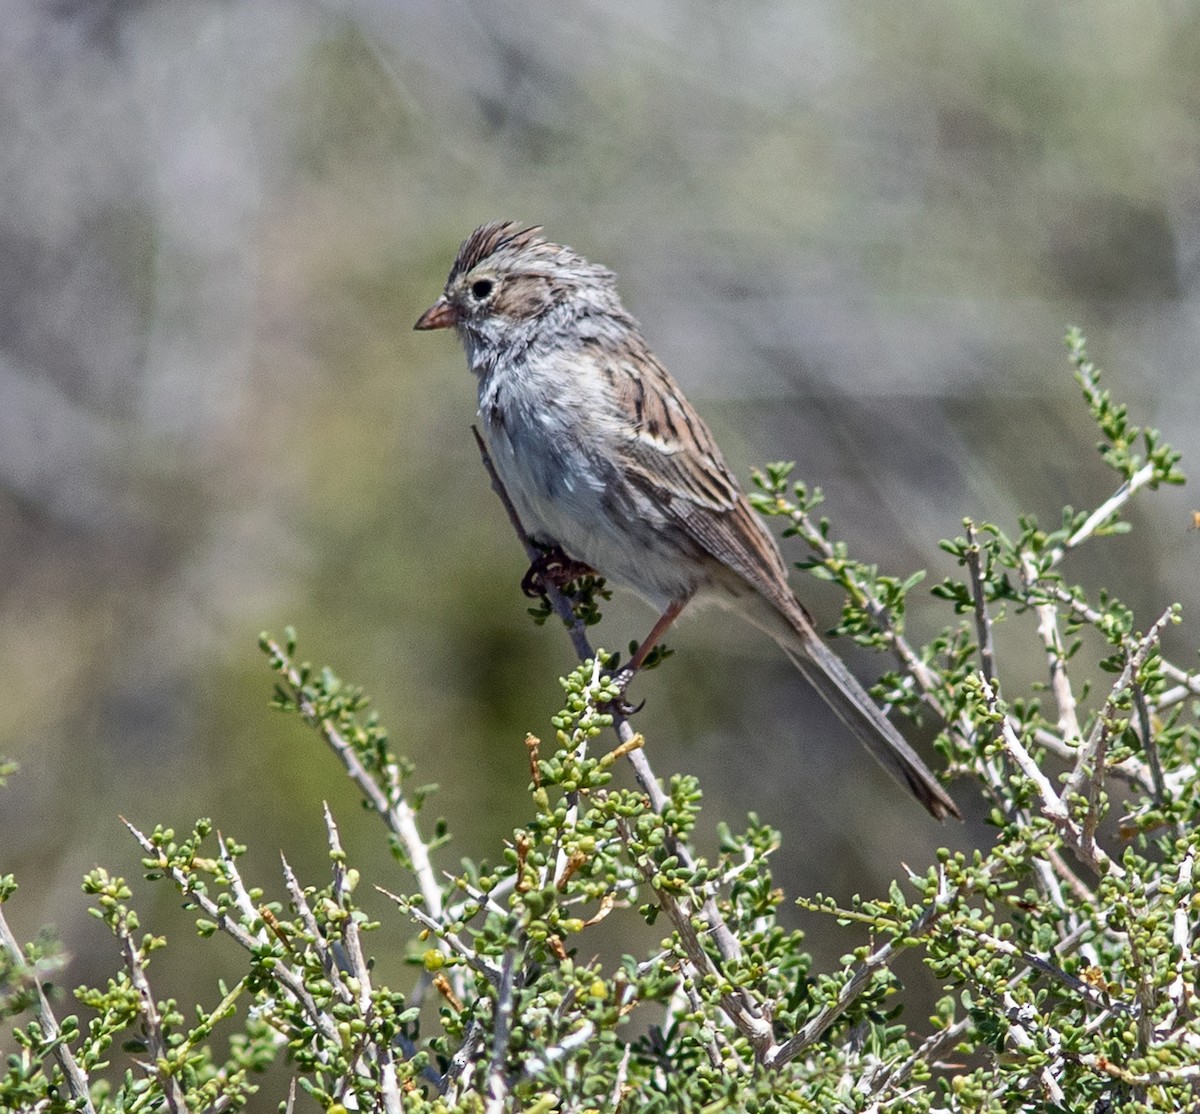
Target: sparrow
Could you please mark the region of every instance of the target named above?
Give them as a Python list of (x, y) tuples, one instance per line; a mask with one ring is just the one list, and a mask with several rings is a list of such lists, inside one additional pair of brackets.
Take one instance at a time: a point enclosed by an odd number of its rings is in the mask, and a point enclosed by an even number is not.
[(442, 293), (414, 325), (417, 330), (455, 329), (477, 381), (479, 426), (493, 466), (532, 541), (567, 558), (558, 565), (573, 573), (585, 567), (643, 597), (661, 616), (625, 669), (635, 671), (680, 612), (692, 601), (710, 601), (736, 612), (773, 638), (846, 726), (893, 777), (936, 818), (962, 815), (943, 787), (822, 637), (792, 590), (779, 547), (745, 496), (706, 425), (649, 346), (618, 294), (613, 272), (515, 222), (493, 222), (478, 227), (461, 245)]

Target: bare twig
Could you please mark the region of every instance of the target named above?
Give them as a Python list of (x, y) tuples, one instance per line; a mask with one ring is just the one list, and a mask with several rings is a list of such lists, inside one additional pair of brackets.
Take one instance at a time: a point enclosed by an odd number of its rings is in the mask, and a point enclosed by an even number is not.
[(1187, 973), (1192, 963), (1192, 922), (1189, 914), (1194, 897), (1193, 878), (1195, 863), (1195, 853), (1189, 851), (1180, 863), (1176, 884), (1176, 892), (1180, 895), (1174, 911), (1172, 930), (1172, 942), (1179, 954), (1176, 963), (1176, 975), (1167, 991), (1168, 996), (1173, 1004), (1173, 1011), (1176, 1017), (1183, 1011), (1192, 983)]
[[(1050, 689), (1054, 696), (1058, 714), (1058, 728), (1064, 742), (1069, 746), (1076, 746), (1081, 738), (1077, 712), (1077, 703), (1066, 669), (1066, 655), (1059, 630), (1057, 609), (1050, 601), (1034, 603), (1033, 609), (1037, 619), (1037, 630), (1047, 655)], [(1037, 566), (1030, 554), (1021, 553), (1021, 571), (1027, 590), (1032, 594), (1038, 585), (1040, 576)]]
[[(323, 802), (324, 817), (333, 866), (333, 896), (346, 915), (340, 922), (343, 970), (338, 969), (338, 980), (344, 984), (356, 1003), (359, 1015), (367, 1024), (369, 1032), (375, 1012), (372, 1000), (372, 984), (370, 967), (363, 952), (358, 920), (350, 913), (351, 890), (338, 828), (327, 802)], [(390, 1042), (368, 1041), (364, 1043), (363, 1057), (375, 1063), (378, 1073), (382, 1109), (391, 1114), (400, 1114), (403, 1106), (399, 1085), (394, 1046)], [(440, 1085), (440, 1076), (427, 1066), (423, 1074), (432, 1082)], [(405, 1050), (410, 1056), (416, 1051), (409, 1043)], [(323, 950), (332, 953), (332, 949), (327, 946)]]
[(1155, 706), (1161, 709), (1179, 702), (1190, 696), (1200, 695), (1200, 676), (1193, 672), (1186, 671), (1164, 660), (1162, 667), (1163, 674), (1177, 682), (1176, 687), (1165, 691), (1159, 695), (1155, 702)]
[(492, 1062), (489, 1070), (487, 1086), (488, 1100), (486, 1108), (487, 1114), (502, 1114), (509, 1094), (509, 1087), (505, 1068), (511, 1034), (513, 1013), (515, 953), (511, 948), (504, 953), (494, 1013)]
[(628, 1066), (632, 1051), (632, 1045), (627, 1043), (615, 1077), (608, 1108), (612, 1112), (618, 1111), (621, 1105), (627, 1080)]
[(1057, 1031), (1041, 1022), (1030, 1005), (1022, 1005), (1016, 1002), (1012, 995), (1006, 992), (1002, 997), (1002, 1004), (1010, 1025), (1006, 1036), (1023, 1054), (1037, 1047), (1032, 1031), (1041, 1028), (1046, 1034), (1050, 1062), (1037, 1070), (1037, 1076), (1044, 1088), (1046, 1101), (1056, 1106), (1065, 1106), (1065, 1095), (1052, 1070), (1062, 1064), (1061, 1044), (1061, 1036)]

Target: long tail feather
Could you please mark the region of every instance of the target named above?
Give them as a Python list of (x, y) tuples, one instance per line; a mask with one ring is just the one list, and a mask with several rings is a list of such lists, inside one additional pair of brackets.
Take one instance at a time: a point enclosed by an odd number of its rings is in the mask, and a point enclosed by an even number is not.
[(940, 820), (948, 816), (962, 818), (956, 805), (897, 729), (887, 718), (835, 653), (826, 646), (814, 632), (795, 630), (793, 636), (781, 644), (789, 657), (831, 708), (890, 775), (909, 790), (934, 817)]

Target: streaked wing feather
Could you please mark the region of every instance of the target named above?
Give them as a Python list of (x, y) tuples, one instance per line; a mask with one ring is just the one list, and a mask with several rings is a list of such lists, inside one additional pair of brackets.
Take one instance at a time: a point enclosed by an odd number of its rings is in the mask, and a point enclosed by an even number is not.
[(684, 397), (667, 372), (647, 348), (642, 348), (628, 360), (612, 361), (610, 378), (619, 407), (630, 421), (625, 460), (627, 473), (649, 493), (704, 550), (731, 568), (785, 612), (798, 606), (787, 584), (787, 571), (776, 545), (747, 502), (706, 425)]

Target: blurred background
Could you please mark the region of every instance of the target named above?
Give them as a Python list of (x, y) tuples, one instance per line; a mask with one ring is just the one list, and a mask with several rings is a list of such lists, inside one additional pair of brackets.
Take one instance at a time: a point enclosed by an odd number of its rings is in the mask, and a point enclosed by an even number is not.
[[(117, 819), (187, 828), (200, 815), (252, 847), (245, 873), (277, 896), (279, 851), (313, 884), (327, 879), (320, 806), (329, 798), (364, 877), (394, 889), (406, 884), (333, 758), (299, 722), (268, 710), (272, 680), (256, 644), (259, 630), (297, 626), (302, 654), (365, 686), (421, 782), (440, 783), (423, 819), (445, 816), (455, 836), (437, 862), (489, 857), (528, 811), (525, 731), (547, 735), (573, 655), (561, 629), (533, 626), (518, 588), (524, 556), (490, 490), (470, 435), (475, 388), (453, 336), (410, 331), (440, 289), (461, 238), (489, 218), (525, 220), (619, 272), (624, 299), (744, 476), (765, 460), (796, 459), (798, 476), (823, 486), (835, 532), (887, 573), (954, 571), (937, 546), (967, 515), (1012, 529), (1021, 510), (1056, 526), (1062, 504), (1091, 508), (1113, 491), (1060, 341), (1068, 324), (1082, 325), (1117, 397), (1195, 460), (1200, 421), (1200, 10), (1190, 3), (854, 3), (843, 0), (546, 5), (525, 0), (350, 0), (340, 3), (113, 0), (27, 0), (7, 10), (0, 52), (0, 750), (23, 766), (0, 800), (0, 872), (16, 872), (23, 888), (5, 911), (24, 937), (53, 922), (74, 957), (65, 985), (107, 977), (117, 956), (79, 891), (80, 875), (97, 862), (129, 876), (150, 926), (182, 936), (189, 921), (169, 892), (141, 882), (136, 849)], [(721, 616), (695, 615), (673, 633), (674, 658), (634, 688), (657, 773), (695, 772), (707, 793), (702, 853), (720, 819), (739, 827), (753, 809), (784, 832), (775, 870), (788, 894), (871, 892), (946, 841), (966, 848), (989, 838), (967, 786), (957, 792), (975, 822), (940, 830), (846, 737), (769, 641)], [(1065, 575), (1128, 600), (1146, 625), (1173, 599), (1190, 608), (1168, 644), (1181, 665), (1195, 661), (1198, 533), (1188, 532), (1195, 498), (1185, 487), (1138, 499), (1132, 533), (1073, 555)], [(213, 974), (240, 969), (233, 945), (214, 940), (209, 970), (170, 950), (155, 961), (159, 992), (213, 1002)], [(1026, 619), (1009, 621), (999, 664), (1011, 692), (1045, 673)], [(612, 649), (644, 634), (654, 617), (637, 601), (618, 600), (592, 637)], [(858, 939), (785, 906), (826, 965)], [(825, 628), (837, 622), (838, 595), (796, 574), (801, 593)], [(928, 638), (947, 618), (921, 590), (908, 621), (913, 639)], [(408, 931), (394, 924), (370, 941), (385, 959)], [(842, 647), (857, 672), (872, 681), (884, 663)]]

